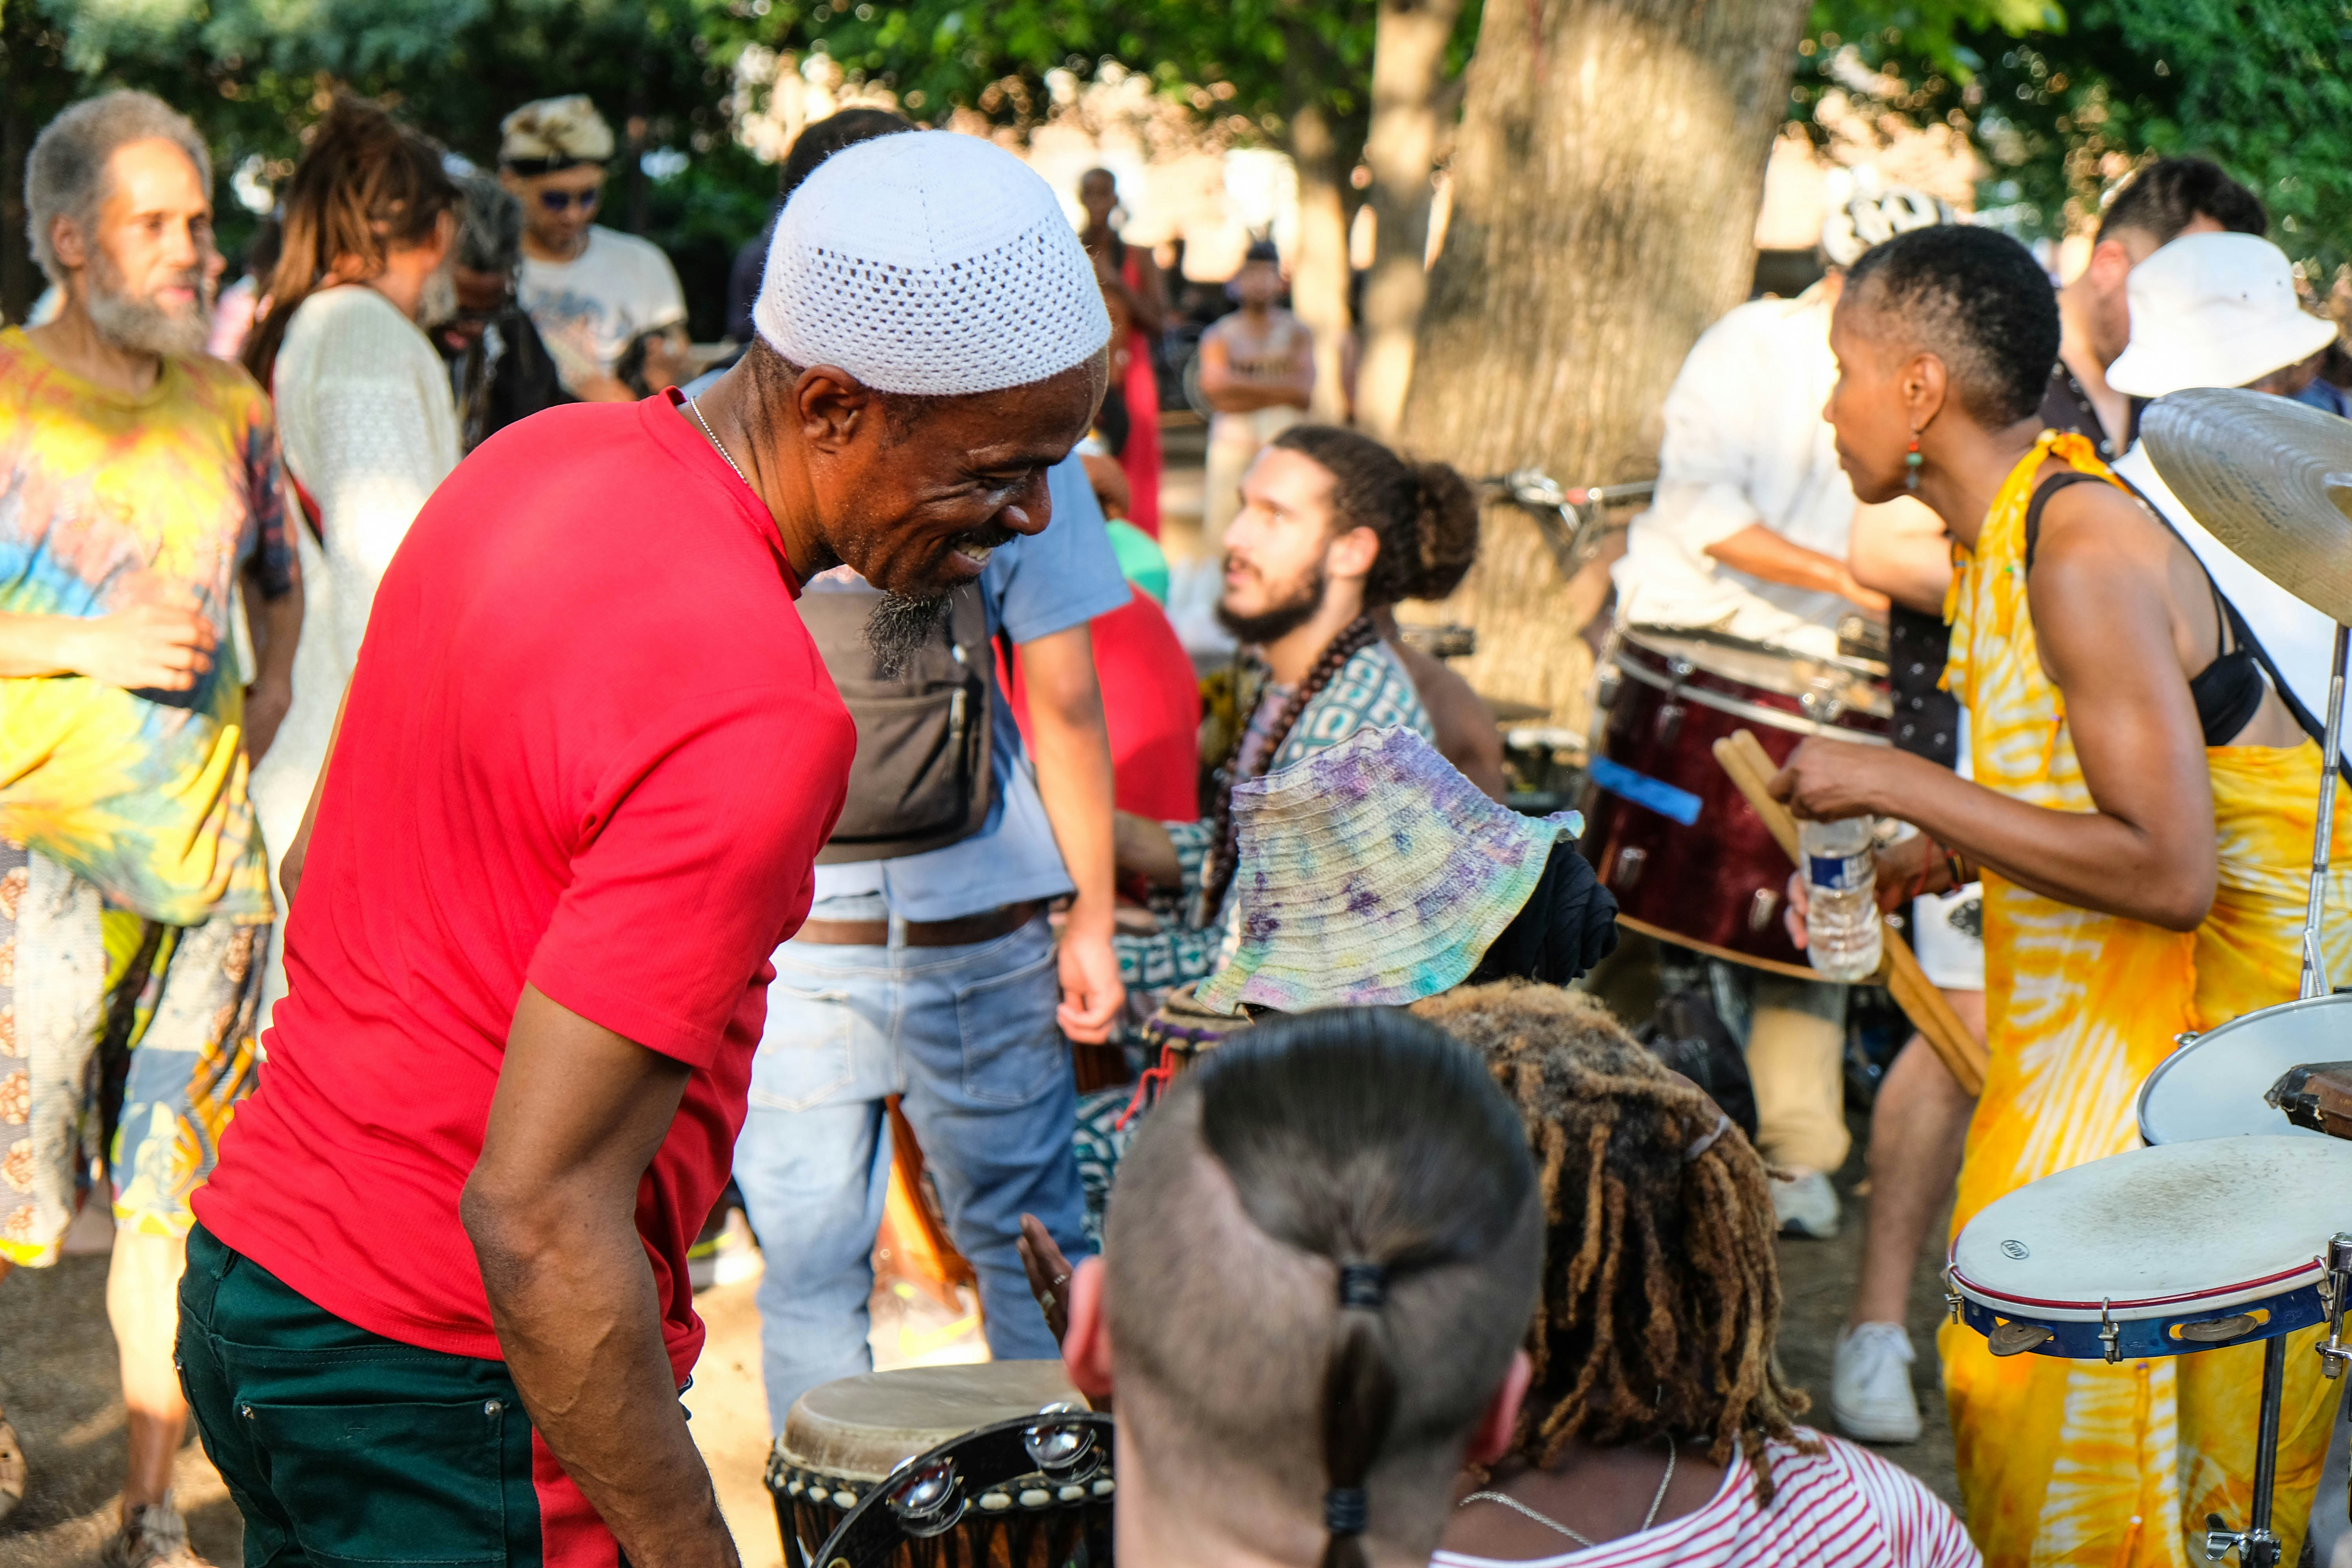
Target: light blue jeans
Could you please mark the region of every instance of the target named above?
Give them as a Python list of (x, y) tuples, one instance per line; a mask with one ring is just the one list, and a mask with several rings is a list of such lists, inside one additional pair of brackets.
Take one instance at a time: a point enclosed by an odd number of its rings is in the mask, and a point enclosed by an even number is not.
[(1037, 1214), (1072, 1259), (1090, 1251), (1081, 1226), (1082, 1197), (1072, 1141), (1076, 1098), (1069, 1052), (1055, 1023), (1059, 981), (1052, 938), (1044, 917), (988, 943), (927, 949), (786, 944), (777, 951), (764, 1036), (754, 1060), (748, 1116), (735, 1151), (734, 1173), (767, 1262), (757, 1297), (762, 1321), (762, 1368), (772, 1429), (780, 1433), (790, 1406), (810, 1387), (869, 1370), (871, 1256), (885, 1207), (892, 1155), (883, 1097), (898, 1092), (936, 1184), (952, 1238), (977, 1272), (990, 1351), (998, 1359), (1052, 1359), (1060, 1353), (1031, 1294), (1014, 1247), (1023, 1211)]

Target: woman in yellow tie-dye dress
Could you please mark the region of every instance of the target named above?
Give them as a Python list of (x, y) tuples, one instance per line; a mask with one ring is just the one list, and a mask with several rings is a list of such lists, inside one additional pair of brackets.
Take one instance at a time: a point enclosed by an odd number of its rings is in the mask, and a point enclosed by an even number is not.
[[(1989, 1073), (1967, 1144), (1954, 1226), (2033, 1179), (2137, 1146), (2133, 1096), (2178, 1036), (2294, 998), (2321, 754), (2245, 659), (2230, 660), (2215, 601), (2196, 559), (2115, 483), (2082, 437), (2042, 431), (2034, 413), (2058, 345), (2058, 318), (2047, 282), (2021, 247), (1987, 230), (1946, 227), (1902, 236), (1865, 256), (1852, 275), (1832, 333), (1843, 374), (1828, 409), (1858, 498), (1877, 501), (1909, 488), (1941, 516), (1957, 544), (1948, 684), (1970, 712), (1975, 783), (1889, 750), (1809, 742), (1775, 784), (1802, 816), (1832, 818), (1866, 811), (1906, 818), (1924, 831), (1881, 865), (1884, 901), (1976, 865), (1984, 876)], [(2252, 1345), (2112, 1365), (2026, 1354), (1997, 1360), (1975, 1332), (1948, 1323), (1938, 1337), (1969, 1528), (1993, 1566), (2200, 1563), (2206, 1514), (2243, 1525), (2250, 1509), (2262, 1352)], [(2321, 1468), (2336, 1385), (2321, 1380), (2313, 1329), (2291, 1340), (2274, 1519), (2293, 1563)], [(2335, 921), (2326, 945), (2335, 973), (2352, 968), (2351, 927)], [(2338, 814), (2338, 858), (2352, 850), (2352, 813)]]

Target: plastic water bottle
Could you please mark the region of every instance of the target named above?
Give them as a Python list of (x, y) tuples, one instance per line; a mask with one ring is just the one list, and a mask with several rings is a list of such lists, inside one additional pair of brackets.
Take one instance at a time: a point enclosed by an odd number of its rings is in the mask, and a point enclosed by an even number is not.
[(1830, 822), (1801, 821), (1799, 844), (1805, 863), (1809, 897), (1807, 918), (1808, 957), (1812, 967), (1829, 980), (1850, 983), (1866, 980), (1876, 972), (1882, 958), (1883, 929), (1875, 900), (1872, 818), (1863, 816)]

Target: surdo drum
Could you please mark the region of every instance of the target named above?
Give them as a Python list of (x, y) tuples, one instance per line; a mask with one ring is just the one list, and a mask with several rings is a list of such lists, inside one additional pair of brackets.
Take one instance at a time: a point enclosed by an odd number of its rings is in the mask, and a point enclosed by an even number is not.
[(2323, 1137), (2249, 1134), (2141, 1148), (2058, 1172), (1999, 1198), (1968, 1222), (1949, 1252), (1950, 1304), (1957, 1319), (1985, 1336), (1994, 1356), (2028, 1354), (2115, 1363), (2262, 1342), (2265, 1350), (2251, 1524), (2241, 1531), (2209, 1515), (2208, 1555), (2236, 1549), (2242, 1568), (2275, 1564), (2279, 1542), (2269, 1528), (2287, 1334), (2324, 1323), (2328, 1336), (2316, 1349), (2331, 1379), (2352, 1357), (2338, 1331), (2352, 1281), (2352, 1143)]
[(1597, 666), (1584, 845), (1625, 924), (1658, 938), (1754, 965), (1817, 979), (1782, 926), (1790, 859), (1714, 757), (1713, 743), (1740, 729), (1751, 730), (1777, 764), (1809, 735), (1885, 746), (1893, 728), (1893, 709), (1882, 666), (1861, 660), (1815, 658), (1703, 633), (1637, 626), (1614, 632)]
[(793, 1405), (766, 1471), (790, 1568), (1070, 1568), (1109, 1563), (1112, 1480), (1110, 1417), (1089, 1411), (1057, 1362), (1008, 1362), (872, 1373), (821, 1385)]

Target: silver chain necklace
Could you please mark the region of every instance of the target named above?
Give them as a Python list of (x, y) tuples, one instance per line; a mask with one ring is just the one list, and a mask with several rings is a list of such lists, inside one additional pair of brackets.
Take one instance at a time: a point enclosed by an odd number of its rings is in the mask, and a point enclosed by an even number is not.
[[(1479, 1501), (1489, 1501), (1502, 1505), (1574, 1541), (1581, 1547), (1594, 1548), (1601, 1544), (1558, 1521), (1501, 1492), (1491, 1490), (1479, 1490), (1467, 1495), (1457, 1503), (1457, 1509)], [(1657, 1518), (1675, 1472), (1676, 1451), (1672, 1436), (1667, 1435), (1668, 1462), (1650, 1506), (1635, 1533), (1650, 1529)]]
[(688, 397), (685, 401), (711, 446), (747, 488), (756, 489), (740, 467), (727, 451), (715, 434), (705, 416), (701, 414), (696, 398)]

